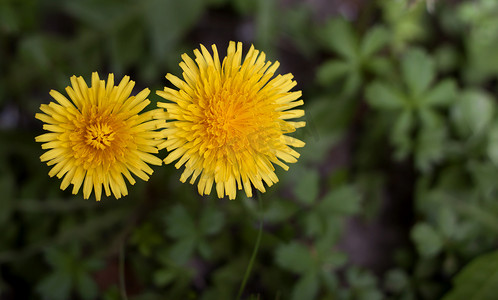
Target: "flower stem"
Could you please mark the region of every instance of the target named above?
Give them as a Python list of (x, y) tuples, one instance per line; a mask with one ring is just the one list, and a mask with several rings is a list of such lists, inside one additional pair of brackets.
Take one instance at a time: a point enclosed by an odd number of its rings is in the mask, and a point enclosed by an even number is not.
[(259, 206), (260, 214), (260, 221), (258, 235), (256, 241), (249, 263), (245, 272), (243, 280), (239, 289), (238, 294), (236, 299), (240, 300), (241, 297), (248, 279), (252, 269), (259, 248), (262, 234), (263, 224), (262, 199), (261, 194), (257, 193), (258, 197)]

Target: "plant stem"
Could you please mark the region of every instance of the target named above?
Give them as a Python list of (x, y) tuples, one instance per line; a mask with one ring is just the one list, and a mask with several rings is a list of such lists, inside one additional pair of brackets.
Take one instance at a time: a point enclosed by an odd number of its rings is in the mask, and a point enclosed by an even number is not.
[(244, 275), (244, 277), (238, 292), (236, 299), (240, 300), (241, 297), (248, 279), (252, 269), (259, 248), (262, 234), (263, 224), (262, 198), (261, 195), (257, 192), (259, 205), (260, 215), (260, 222), (258, 234), (254, 248), (248, 265)]

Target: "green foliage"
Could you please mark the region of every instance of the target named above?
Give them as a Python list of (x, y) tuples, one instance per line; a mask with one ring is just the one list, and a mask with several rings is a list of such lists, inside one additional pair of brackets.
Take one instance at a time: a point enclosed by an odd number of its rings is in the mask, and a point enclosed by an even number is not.
[(390, 63), (388, 59), (376, 55), (387, 43), (389, 34), (385, 28), (378, 26), (371, 29), (367, 32), (364, 38), (360, 40), (349, 22), (342, 19), (331, 19), (320, 31), (320, 35), (323, 44), (326, 49), (340, 56), (340, 59), (332, 59), (325, 62), (320, 67), (317, 72), (317, 80), (321, 85), (328, 86), (338, 80), (344, 80), (343, 84), (342, 93), (346, 96), (351, 96), (355, 94), (364, 81), (365, 74), (372, 73), (378, 75), (382, 75), (390, 70)]
[(37, 290), (41, 295), (43, 299), (69, 299), (73, 290), (78, 296), (85, 300), (96, 299), (98, 294), (98, 288), (91, 276), (91, 272), (98, 270), (102, 267), (102, 262), (95, 259), (91, 259), (81, 260), (80, 256), (81, 254), (78, 246), (74, 245), (70, 247), (69, 251), (65, 251), (53, 248), (46, 251), (45, 257), (46, 261), (51, 267), (54, 270), (46, 276), (37, 286)]
[[(416, 166), (423, 171), (429, 171), (434, 163), (439, 162), (445, 155), (444, 145), (447, 139), (447, 130), (443, 117), (438, 109), (448, 107), (456, 98), (456, 84), (451, 80), (443, 80), (433, 85), (435, 74), (434, 60), (423, 51), (415, 48), (408, 51), (401, 59), (401, 73), (403, 89), (393, 84), (381, 81), (375, 81), (367, 87), (366, 94), (368, 102), (372, 107), (390, 114), (397, 113), (397, 117), (392, 123), (390, 139), (396, 149), (395, 156), (399, 159), (405, 159), (412, 151), (415, 157)], [(411, 137), (415, 134), (415, 138)]]
[(165, 221), (167, 228), (166, 234), (177, 241), (170, 249), (170, 258), (178, 264), (184, 264), (191, 256), (196, 248), (202, 256), (208, 260), (211, 256), (212, 251), (206, 239), (210, 236), (220, 232), (224, 222), (224, 217), (223, 213), (212, 206), (207, 207), (196, 220), (191, 217), (186, 209), (182, 205), (178, 205), (172, 208)]
[(498, 252), (497, 251), (479, 256), (470, 262), (467, 266), (455, 276), (453, 283), (454, 287), (449, 293), (445, 295), (443, 299), (447, 300), (468, 299), (474, 299), (478, 300), (483, 299), (493, 299), (498, 291)]
[(414, 226), (411, 233), (411, 236), (415, 244), (420, 255), (427, 257), (431, 257), (438, 254), (440, 252), (443, 245), (442, 238), (438, 234), (431, 226), (427, 224), (422, 223)]

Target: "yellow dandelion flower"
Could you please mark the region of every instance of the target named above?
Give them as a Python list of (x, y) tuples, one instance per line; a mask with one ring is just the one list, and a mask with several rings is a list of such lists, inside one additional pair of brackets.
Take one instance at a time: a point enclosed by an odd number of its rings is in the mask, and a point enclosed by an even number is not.
[(168, 164), (178, 159), (175, 168), (186, 165), (180, 179), (183, 183), (191, 176), (190, 183), (194, 184), (199, 175), (198, 190), (201, 195), (210, 194), (213, 184), (216, 184), (217, 195), (221, 198), (228, 194), (230, 199), (235, 199), (237, 189), (244, 189), (247, 196), (252, 198), (252, 185), (261, 192), (265, 192), (264, 181), (269, 187), (278, 181), (273, 164), (277, 164), (287, 171), (287, 163), (295, 163), (300, 154), (290, 147), (303, 147), (304, 142), (286, 135), (305, 125), (304, 121), (292, 122), (287, 120), (304, 116), (304, 110), (294, 108), (303, 104), (301, 91), (289, 92), (296, 84), (291, 74), (273, 76), (280, 63), (266, 62), (264, 53), (257, 50), (252, 46), (242, 62), (242, 43), (230, 42), (226, 56), (221, 64), (216, 46), (212, 45), (213, 55), (202, 45), (194, 51), (195, 61), (186, 54), (182, 55), (183, 80), (171, 74), (167, 74), (166, 78), (178, 89), (165, 88), (156, 94), (172, 102), (165, 103), (159, 102), (158, 106), (166, 109), (170, 120), (163, 131), (167, 140), (159, 145), (159, 149), (166, 148), (171, 153), (163, 160)]
[(72, 85), (65, 89), (71, 101), (55, 90), (50, 91), (50, 95), (57, 101), (41, 105), (40, 110), (44, 113), (37, 113), (35, 117), (45, 123), (42, 127), (49, 132), (36, 137), (36, 141), (42, 143), (42, 149), (49, 149), (40, 157), (41, 161), (52, 167), (48, 176), (64, 177), (60, 186), (63, 191), (73, 183), (73, 194), (77, 194), (78, 190), (83, 186), (83, 197), (88, 200), (93, 188), (97, 202), (101, 199), (102, 185), (107, 197), (113, 194), (117, 199), (128, 194), (124, 177), (133, 185), (135, 181), (131, 173), (146, 181), (153, 172), (148, 164), (161, 165), (163, 161), (151, 153), (158, 153), (157, 145), (163, 141), (161, 132), (155, 130), (164, 128), (166, 114), (161, 108), (139, 114), (150, 102), (147, 98), (150, 92), (148, 88), (133, 96), (129, 97), (135, 84), (127, 75), (122, 79), (118, 86), (114, 86), (114, 74), (109, 74), (107, 82), (101, 80), (95, 71), (92, 75), (92, 86), (88, 87), (83, 78), (74, 76), (70, 80)]

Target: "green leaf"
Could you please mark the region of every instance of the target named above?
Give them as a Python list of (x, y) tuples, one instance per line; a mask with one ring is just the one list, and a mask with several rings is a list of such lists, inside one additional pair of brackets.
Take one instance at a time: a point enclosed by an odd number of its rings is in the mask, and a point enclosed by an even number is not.
[(156, 230), (153, 224), (149, 222), (146, 222), (139, 227), (135, 228), (132, 232), (130, 239), (131, 243), (138, 246), (140, 253), (145, 256), (150, 256), (151, 252), (154, 247), (159, 245), (165, 240)]
[(272, 199), (268, 205), (267, 209), (263, 212), (265, 222), (274, 223), (278, 223), (287, 221), (300, 207), (295, 202), (291, 202), (278, 198), (276, 199)]
[(70, 296), (72, 285), (71, 278), (68, 274), (60, 272), (55, 272), (46, 277), (38, 284), (36, 289), (38, 293), (42, 295), (42, 299), (53, 300), (65, 300), (70, 298)]
[(339, 284), (336, 274), (333, 272), (328, 271), (330, 270), (321, 270), (320, 274), (323, 281), (323, 285), (329, 290), (327, 291), (333, 292), (337, 291)]
[(443, 245), (443, 241), (439, 235), (429, 224), (425, 223), (417, 223), (412, 229), (411, 233), (411, 237), (415, 244), (419, 254), (425, 257), (432, 257), (438, 254), (441, 250)]
[(457, 92), (456, 85), (454, 80), (447, 79), (438, 83), (436, 86), (429, 90), (425, 96), (419, 100), (420, 105), (437, 106), (445, 107), (456, 101), (457, 96)]
[(160, 0), (149, 0), (140, 2), (143, 6), (144, 19), (145, 19), (150, 37), (151, 51), (154, 57), (160, 61), (165, 61), (171, 53), (177, 46), (182, 35), (186, 33), (195, 23), (201, 16), (204, 9), (204, 0), (198, 0), (166, 1)]
[(316, 169), (308, 169), (303, 176), (297, 183), (294, 189), (295, 194), (297, 198), (301, 203), (306, 204), (312, 204), (316, 199), (318, 195), (319, 191), (319, 181), (320, 177)]
[(351, 68), (350, 64), (346, 62), (337, 60), (328, 60), (319, 67), (317, 71), (317, 80), (321, 85), (325, 86), (329, 85), (333, 83), (337, 80), (346, 75)]
[(264, 49), (268, 53), (271, 49), (272, 46), (278, 32), (278, 26), (277, 28), (278, 20), (274, 16), (278, 13), (278, 9), (276, 0), (257, 0), (257, 11), (255, 20), (256, 34), (256, 40), (257, 44), (262, 45), (260, 49)]
[(189, 260), (193, 253), (195, 249), (196, 241), (196, 237), (188, 237), (186, 238), (180, 239), (179, 241), (172, 246), (169, 250), (169, 255), (171, 259), (179, 264), (183, 264), (187, 262)]
[(317, 295), (319, 286), (318, 281), (318, 275), (314, 272), (308, 272), (303, 276), (301, 277), (294, 287), (292, 291), (292, 295), (291, 299), (295, 300), (310, 299), (315, 299), (316, 295)]
[(393, 269), (395, 270), (391, 270), (386, 274), (385, 279), (385, 286), (388, 291), (399, 293), (406, 290), (409, 287), (410, 279), (407, 274), (403, 270), (399, 269)]
[(494, 115), (495, 105), (493, 100), (490, 96), (483, 92), (478, 90), (471, 90), (464, 92), (453, 107), (452, 114), (452, 118), (457, 128), (462, 135), (472, 135), (479, 134), (489, 127)]
[(349, 73), (349, 75), (346, 79), (346, 80), (342, 89), (342, 92), (344, 96), (349, 97), (353, 96), (359, 89), (361, 85), (362, 81), (362, 76), (360, 72), (360, 70), (354, 70), (353, 72)]
[(437, 69), (441, 71), (446, 72), (452, 71), (458, 68), (460, 64), (460, 59), (458, 51), (455, 49), (456, 47), (448, 45), (444, 45), (439, 47), (434, 54), (435, 61), (437, 66)]
[(319, 215), (319, 213), (313, 210), (312, 210), (303, 217), (302, 218), (303, 225), (302, 225), (305, 232), (306, 236), (313, 237), (323, 234), (324, 230), (324, 225), (322, 220)]
[(468, 299), (479, 300), (496, 299), (498, 292), (498, 251), (497, 251), (478, 256), (467, 265), (458, 273), (453, 280), (453, 289), (443, 297), (443, 300), (464, 300)]
[(433, 164), (442, 160), (445, 154), (446, 138), (446, 131), (444, 126), (424, 126), (420, 131), (417, 137), (417, 141), (415, 149), (415, 163), (418, 169), (424, 172), (430, 171), (431, 167)]
[(487, 153), (489, 157), (495, 166), (498, 166), (498, 122), (495, 122), (489, 131), (487, 149)]
[(366, 288), (371, 287), (376, 285), (376, 278), (374, 277), (367, 271), (358, 267), (353, 267), (349, 269), (348, 269), (346, 273), (347, 282), (353, 287), (358, 288)]
[(224, 215), (221, 210), (212, 206), (208, 206), (202, 213), (199, 223), (199, 228), (201, 232), (205, 235), (211, 235), (215, 234), (219, 232), (223, 226), (224, 222)]
[(376, 81), (371, 84), (367, 87), (366, 93), (366, 97), (369, 104), (373, 107), (377, 109), (390, 110), (396, 109), (400, 109), (406, 106), (407, 102), (403, 95), (398, 91), (394, 88), (387, 85), (381, 82)]
[(369, 71), (377, 75), (382, 76), (387, 76), (394, 73), (393, 70), (394, 69), (392, 61), (389, 58), (376, 56), (369, 59), (365, 62), (364, 63), (365, 68)]
[(411, 96), (417, 99), (427, 90), (435, 75), (435, 69), (433, 60), (421, 49), (410, 49), (402, 58), (401, 65), (403, 78), (409, 89)]
[(365, 59), (370, 59), (370, 57), (378, 51), (382, 49), (387, 43), (389, 39), (389, 32), (384, 27), (380, 26), (376, 26), (368, 31), (361, 43), (361, 47), (360, 52), (364, 60)]
[(98, 288), (96, 284), (92, 278), (86, 273), (81, 273), (77, 275), (76, 279), (75, 286), (78, 292), (82, 299), (87, 300), (89, 300), (97, 298), (98, 294)]
[[(334, 246), (327, 248), (328, 252), (323, 246), (321, 250), (321, 254), (325, 256), (321, 261), (323, 270), (324, 269), (328, 269), (330, 270), (337, 269), (344, 266), (348, 261), (348, 257), (346, 253), (340, 252), (335, 252), (330, 249)], [(319, 247), (319, 245), (316, 246)]]
[(441, 233), (447, 238), (452, 238), (456, 232), (457, 228), (457, 222), (455, 212), (449, 208), (441, 208), (439, 212), (438, 221), (439, 228)]
[(163, 269), (156, 271), (153, 275), (153, 280), (156, 285), (161, 287), (165, 286), (170, 283), (175, 279), (177, 275), (176, 270), (171, 269), (167, 268), (169, 269)]
[(406, 109), (399, 115), (392, 129), (391, 136), (391, 141), (396, 147), (396, 151), (395, 155), (396, 159), (404, 159), (412, 149), (412, 141), (411, 132), (414, 125), (414, 120), (413, 111)]
[(196, 235), (196, 228), (192, 218), (184, 207), (180, 205), (176, 205), (170, 211), (166, 218), (167, 231), (167, 235), (172, 238), (192, 237)]
[(210, 259), (212, 254), (212, 250), (210, 244), (208, 243), (203, 239), (201, 239), (197, 244), (197, 248), (200, 255), (205, 259)]
[(360, 207), (361, 197), (357, 191), (353, 186), (345, 185), (331, 190), (328, 194), (324, 196), (322, 200), (317, 207), (318, 211), (323, 214), (332, 215), (352, 215), (360, 211)]
[(349, 60), (357, 60), (358, 54), (358, 42), (356, 34), (353, 30), (351, 24), (347, 21), (341, 18), (331, 18), (323, 28), (321, 32), (321, 37), (324, 41), (325, 45), (331, 50), (348, 59)]
[(308, 248), (303, 245), (296, 242), (291, 242), (291, 243), (284, 245), (279, 246), (276, 251), (275, 255), (276, 263), (284, 269), (288, 270), (297, 274), (303, 274), (313, 268), (314, 263), (312, 259)]

